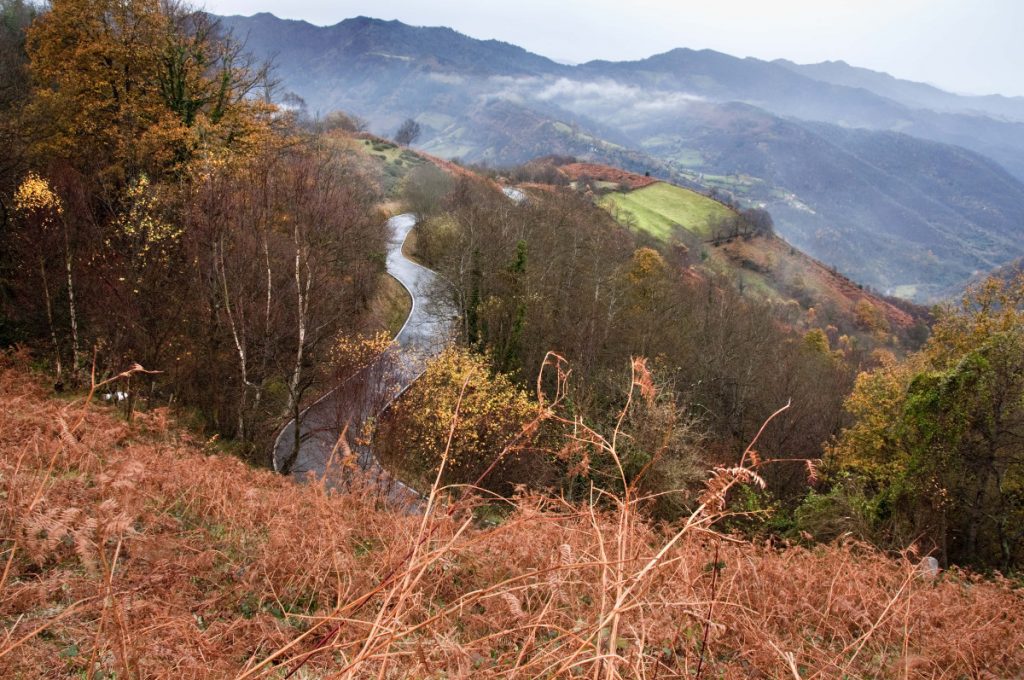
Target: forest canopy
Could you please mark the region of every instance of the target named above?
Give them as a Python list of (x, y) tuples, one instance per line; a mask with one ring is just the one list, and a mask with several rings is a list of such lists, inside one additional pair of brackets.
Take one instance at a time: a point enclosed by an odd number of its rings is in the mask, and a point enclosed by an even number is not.
[(246, 454), (265, 464), (268, 442), (285, 414), (298, 411), (323, 378), (320, 366), (336, 335), (359, 328), (380, 280), (385, 239), (377, 184), (350, 155), (324, 144), (274, 101), (275, 85), (269, 65), (251, 59), (240, 41), (222, 31), (214, 17), (182, 3), (151, 0), (57, 0), (41, 11), (15, 0), (3, 0), (3, 133), (13, 151), (0, 170), (0, 193), (4, 205), (3, 330), (6, 341), (32, 342), (54, 372), (58, 389), (86, 384), (94, 367), (102, 378), (135, 361), (155, 371), (129, 392), (130, 398), (182, 405), (201, 427), (231, 439)]

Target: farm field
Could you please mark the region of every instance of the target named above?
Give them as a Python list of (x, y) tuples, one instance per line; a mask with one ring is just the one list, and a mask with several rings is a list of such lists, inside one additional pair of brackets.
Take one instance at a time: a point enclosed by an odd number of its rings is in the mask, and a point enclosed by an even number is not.
[(665, 183), (658, 183), (627, 193), (611, 193), (602, 199), (602, 206), (609, 210), (615, 209), (631, 213), (636, 218), (636, 228), (664, 240), (670, 236), (675, 225), (679, 225), (698, 236), (705, 237), (710, 235), (711, 227), (716, 219), (729, 217), (732, 213), (729, 208), (720, 203), (693, 191)]

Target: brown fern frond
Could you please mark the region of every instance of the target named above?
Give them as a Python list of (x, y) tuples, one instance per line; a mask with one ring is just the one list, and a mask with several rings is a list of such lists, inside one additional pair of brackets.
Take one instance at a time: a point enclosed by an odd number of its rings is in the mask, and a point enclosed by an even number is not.
[(805, 462), (807, 473), (807, 480), (810, 485), (815, 485), (820, 480), (818, 465), (818, 461), (807, 459)]
[(653, 403), (657, 395), (657, 392), (652, 375), (647, 366), (647, 360), (643, 357), (635, 357), (632, 361), (632, 366), (634, 378), (633, 384), (640, 389), (641, 395), (649, 405)]

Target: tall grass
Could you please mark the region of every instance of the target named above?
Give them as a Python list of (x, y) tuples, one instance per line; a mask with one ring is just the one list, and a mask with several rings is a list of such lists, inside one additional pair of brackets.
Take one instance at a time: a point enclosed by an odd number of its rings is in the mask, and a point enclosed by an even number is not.
[[(13, 357), (0, 370), (0, 483), (3, 574), (0, 578), (0, 673), (5, 677), (99, 677), (303, 678), (500, 677), (663, 678), (1020, 677), (1024, 669), (1024, 604), (1013, 584), (951, 570), (934, 579), (919, 575), (918, 555), (887, 556), (852, 540), (810, 549), (748, 543), (715, 530), (730, 489), (740, 482), (757, 483), (760, 460), (752, 445), (740, 466), (713, 471), (699, 507), (682, 522), (652, 526), (638, 511), (646, 500), (631, 486), (615, 497), (595, 488), (585, 504), (527, 493), (508, 501), (507, 519), (495, 526), (476, 520), (480, 496), (451, 494), (436, 482), (420, 516), (388, 508), (371, 482), (339, 494), (316, 482), (301, 486), (220, 455), (171, 425), (165, 412), (139, 413), (130, 425), (105, 408), (50, 399)], [(578, 442), (615, 457), (618, 433), (604, 435), (568, 418)], [(645, 398), (645, 368), (635, 363), (630, 398)], [(548, 401), (537, 418), (566, 418)]]

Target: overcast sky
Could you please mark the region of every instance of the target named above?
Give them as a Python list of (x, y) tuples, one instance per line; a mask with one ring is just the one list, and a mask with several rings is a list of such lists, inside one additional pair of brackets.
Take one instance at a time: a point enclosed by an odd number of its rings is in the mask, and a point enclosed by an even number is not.
[(325, 26), (358, 15), (400, 20), (415, 25), (445, 25), (476, 38), (497, 38), (560, 61), (580, 62), (598, 58), (616, 60), (641, 58), (677, 47), (709, 48), (735, 55), (769, 59), (781, 57), (804, 63), (837, 59), (962, 93), (1024, 95), (1024, 0), (700, 0), (510, 0), (502, 3), (478, 0), (205, 0), (206, 9), (221, 14), (251, 14), (264, 11)]

